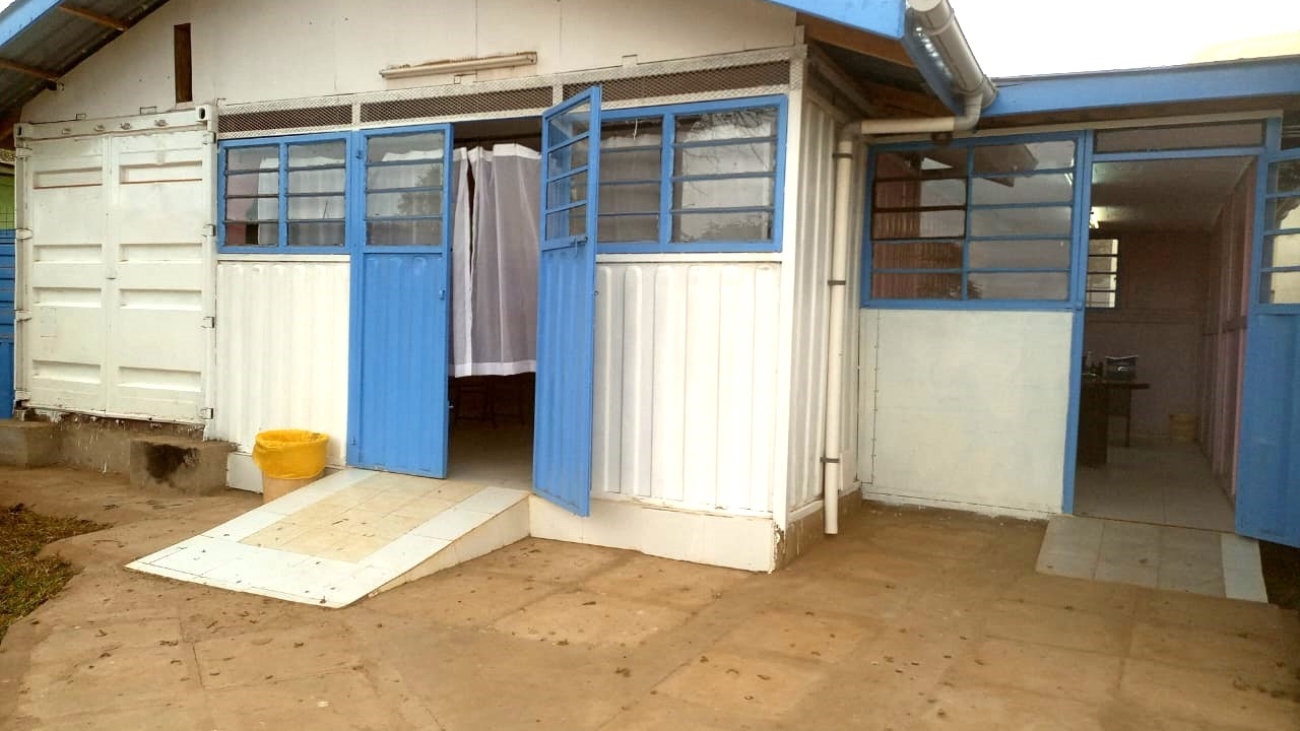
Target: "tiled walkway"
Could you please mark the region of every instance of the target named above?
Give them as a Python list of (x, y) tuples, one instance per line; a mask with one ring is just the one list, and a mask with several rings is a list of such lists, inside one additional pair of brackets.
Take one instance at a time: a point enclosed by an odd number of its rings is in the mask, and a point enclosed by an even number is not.
[(1113, 445), (1109, 448), (1107, 465), (1097, 468), (1079, 466), (1075, 488), (1075, 513), (1087, 516), (1225, 532), (1234, 531), (1233, 504), (1214, 479), (1208, 462), (1195, 444), (1152, 443), (1131, 448)]
[(1073, 516), (1056, 516), (1050, 520), (1038, 559), (1037, 570), (1048, 574), (1260, 602), (1267, 602), (1257, 542), (1234, 534)]
[[(128, 569), (220, 588), (329, 607), (341, 607), (384, 587), (422, 564), (427, 573), (475, 557), (528, 536), (527, 491), (350, 469), (330, 476), (195, 536), (130, 563)], [(438, 556), (437, 565), (424, 565)]]

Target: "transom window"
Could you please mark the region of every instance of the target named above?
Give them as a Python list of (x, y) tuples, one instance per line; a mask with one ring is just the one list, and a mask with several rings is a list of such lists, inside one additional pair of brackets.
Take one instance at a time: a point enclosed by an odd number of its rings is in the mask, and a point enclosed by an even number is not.
[(779, 250), (784, 139), (784, 101), (780, 98), (605, 112), (602, 124), (598, 241), (603, 252), (768, 251)]
[(876, 154), (872, 196), (870, 276), (866, 295), (873, 300), (982, 300), (1059, 302), (1069, 300), (1076, 160), (1074, 139), (1010, 144), (982, 144), (888, 148)]
[(1119, 240), (1114, 238), (1094, 238), (1089, 241), (1087, 278), (1086, 287), (1086, 306), (1090, 308), (1110, 309), (1117, 307), (1117, 289), (1119, 270)]

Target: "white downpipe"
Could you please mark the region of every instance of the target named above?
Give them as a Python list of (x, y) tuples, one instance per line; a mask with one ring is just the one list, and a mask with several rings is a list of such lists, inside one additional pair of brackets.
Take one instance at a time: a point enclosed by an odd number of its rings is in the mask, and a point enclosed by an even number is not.
[(996, 89), (980, 69), (947, 0), (908, 0), (908, 5), (933, 43), (945, 58), (956, 88), (965, 97), (962, 115), (949, 117), (898, 119), (867, 119), (849, 123), (843, 128), (834, 154), (835, 176), (831, 271), (829, 281), (829, 318), (824, 466), (823, 473), (823, 506), (826, 534), (838, 534), (838, 505), (843, 472), (842, 423), (844, 388), (844, 323), (848, 305), (846, 284), (852, 209), (853, 162), (857, 145), (867, 138), (884, 135), (947, 133), (972, 130), (977, 124), (983, 108), (993, 101)]

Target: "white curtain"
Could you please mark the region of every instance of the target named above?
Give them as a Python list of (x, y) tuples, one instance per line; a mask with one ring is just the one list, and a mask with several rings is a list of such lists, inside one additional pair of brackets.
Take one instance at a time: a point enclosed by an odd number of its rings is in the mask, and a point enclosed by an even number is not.
[(452, 354), (453, 372), (457, 377), (471, 370), (472, 290), (471, 263), (472, 228), (470, 215), (471, 205), (469, 181), (469, 168), (465, 149), (456, 149), (453, 156), (452, 245), (451, 271), (452, 311)]
[[(504, 376), (536, 371), (537, 288), (539, 251), (540, 154), (517, 144), (495, 145), (490, 152), (479, 147), (466, 153), (473, 182), (473, 203), (468, 205), (467, 185), (457, 187), (455, 242), (461, 252), (469, 251), (468, 269), (454, 254), (453, 287), (461, 313), (453, 309), (454, 356), (454, 375), (458, 377), (477, 375)], [(465, 229), (469, 230), (469, 246), (463, 243)], [(460, 301), (468, 297), (468, 308)]]

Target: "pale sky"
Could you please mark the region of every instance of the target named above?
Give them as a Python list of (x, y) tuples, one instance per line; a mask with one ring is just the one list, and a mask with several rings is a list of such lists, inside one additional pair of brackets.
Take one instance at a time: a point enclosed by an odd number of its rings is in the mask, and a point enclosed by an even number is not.
[(1273, 34), (1300, 33), (1300, 0), (949, 0), (985, 73), (994, 77), (1157, 66), (1188, 63), (1207, 46)]

